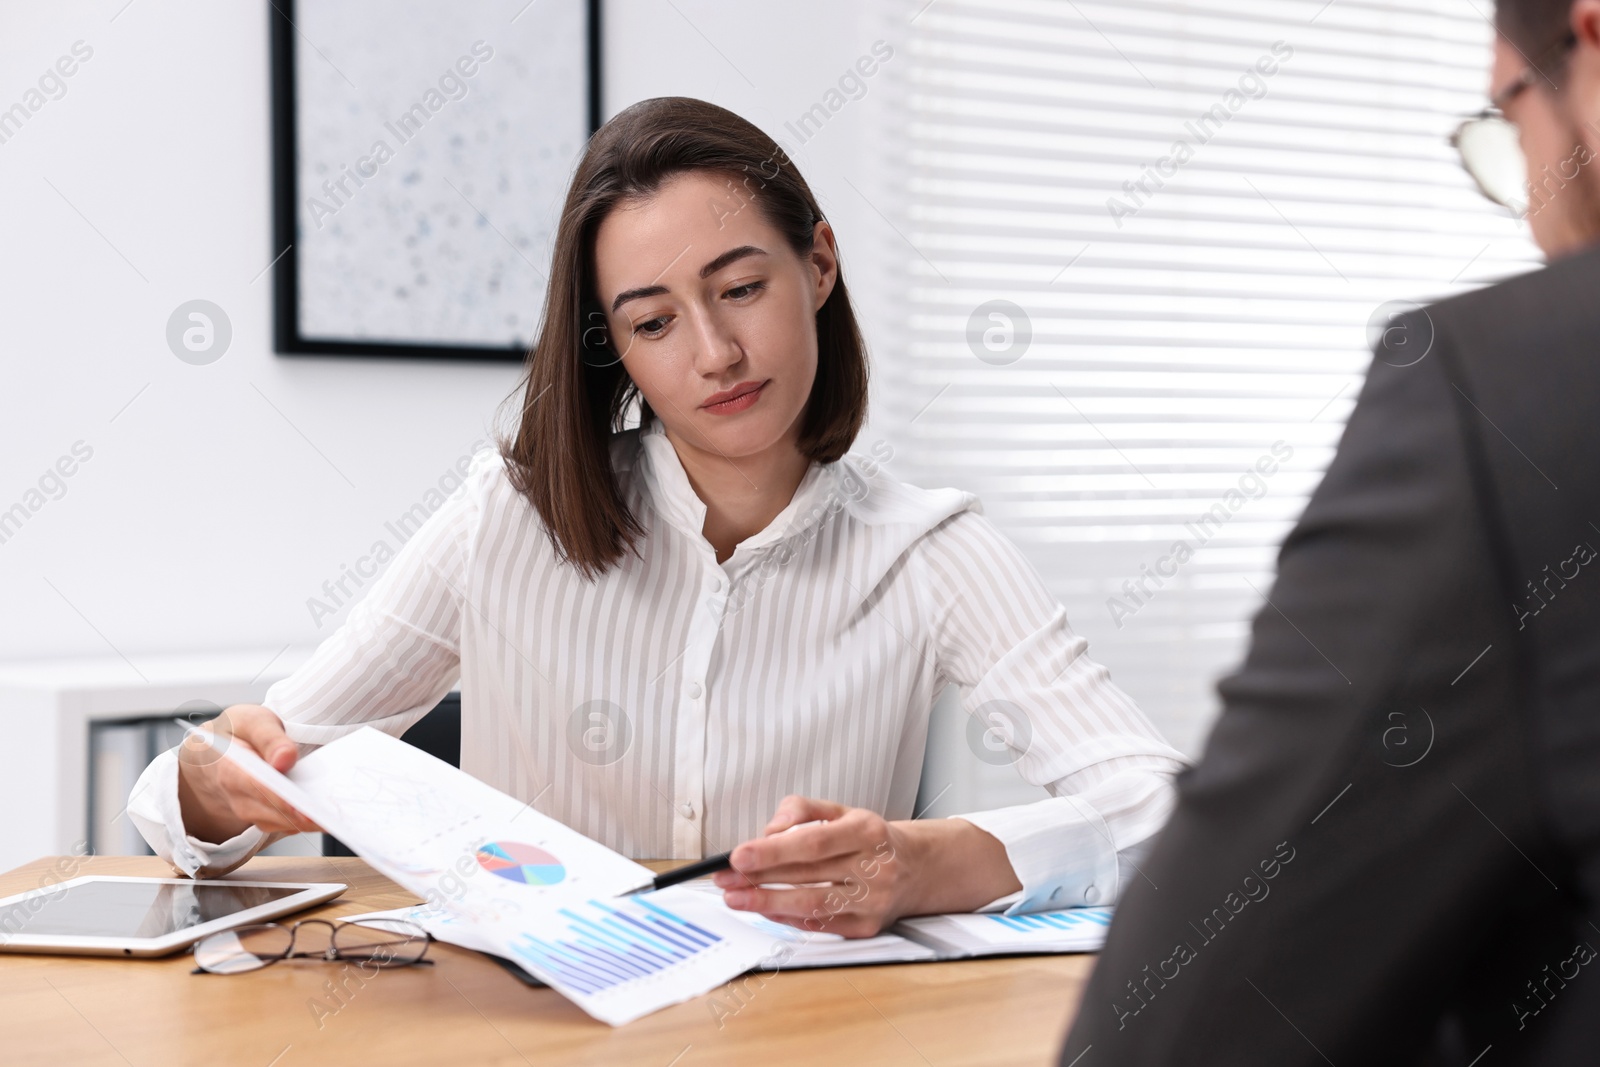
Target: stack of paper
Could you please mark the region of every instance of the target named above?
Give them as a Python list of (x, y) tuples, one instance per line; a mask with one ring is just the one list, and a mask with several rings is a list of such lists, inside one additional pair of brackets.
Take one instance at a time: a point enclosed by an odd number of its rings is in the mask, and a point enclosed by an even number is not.
[(424, 904), (372, 914), (414, 920), (437, 939), (508, 959), (612, 1026), (701, 994), (747, 971), (920, 961), (1015, 953), (1094, 951), (1103, 943), (1112, 909), (1088, 908), (1020, 916), (985, 914), (933, 916), (904, 920), (876, 938), (847, 939), (835, 933), (804, 931), (726, 907), (721, 890), (705, 882), (627, 895), (653, 882), (651, 871), (449, 765), (380, 731), (366, 726), (309, 754), (284, 776), (239, 744), (224, 752), (268, 788), (348, 844), (377, 870), (425, 900)]
[[(805, 931), (769, 920), (758, 914), (722, 907), (727, 915), (779, 941), (784, 947), (777, 957), (761, 961), (764, 969), (793, 969), (868, 964), (943, 960), (1003, 954), (1093, 952), (1103, 946), (1113, 913), (1110, 907), (1077, 908), (1012, 916), (999, 914), (973, 913), (925, 916), (901, 920), (884, 933), (872, 938), (847, 939), (835, 933)], [(662, 890), (656, 898), (677, 903), (695, 895), (713, 896), (720, 904), (723, 892), (705, 879)]]
[(752, 968), (775, 949), (774, 940), (734, 918), (720, 902), (696, 894), (661, 905), (651, 893), (621, 896), (653, 881), (652, 872), (438, 759), (368, 726), (313, 751), (284, 776), (239, 744), (224, 751), (265, 786), (345, 842), (380, 872), (427, 901), (422, 925), (438, 938), (510, 959), (596, 1017), (614, 1026), (705, 992)]
[(774, 949), (757, 966), (764, 970), (779, 970), (886, 963), (928, 961), (941, 958), (935, 950), (892, 932), (868, 938), (847, 939), (836, 933), (803, 930), (770, 920), (757, 913), (730, 909), (722, 902), (722, 890), (709, 882), (693, 882), (659, 891), (654, 897), (677, 906), (682, 902), (697, 897), (710, 899), (729, 917), (766, 936)]
[[(885, 933), (869, 938), (850, 939), (823, 931), (805, 931), (767, 919), (756, 913), (730, 910), (721, 901), (721, 890), (708, 882), (694, 882), (650, 894), (652, 901), (678, 912), (705, 915), (708, 905), (719, 921), (740, 922), (769, 939), (769, 952), (754, 965), (758, 970), (783, 970), (949, 960), (998, 955), (1096, 952), (1103, 945), (1114, 910), (1107, 907), (1070, 909), (1013, 916), (974, 913), (927, 916), (902, 920)], [(463, 938), (459, 922), (421, 905), (346, 918), (404, 918), (419, 922), (441, 939), (482, 951), (499, 952)]]

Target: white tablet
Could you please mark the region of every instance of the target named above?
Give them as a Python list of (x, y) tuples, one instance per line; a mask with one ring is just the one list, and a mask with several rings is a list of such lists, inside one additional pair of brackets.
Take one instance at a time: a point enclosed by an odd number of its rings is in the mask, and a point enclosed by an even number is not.
[(344, 883), (285, 883), (237, 880), (202, 880), (90, 875), (0, 899), (0, 952), (153, 957), (173, 953), (212, 933), (247, 924), (263, 922), (333, 899), (349, 888)]

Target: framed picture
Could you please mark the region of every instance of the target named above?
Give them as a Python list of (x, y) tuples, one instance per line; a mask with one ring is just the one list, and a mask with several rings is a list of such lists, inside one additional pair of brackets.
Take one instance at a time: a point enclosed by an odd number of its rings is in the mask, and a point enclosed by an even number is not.
[(600, 0), (269, 0), (273, 108), (275, 349), (282, 354), (522, 360), (538, 327), (556, 223), (570, 176), (589, 136), (600, 125)]

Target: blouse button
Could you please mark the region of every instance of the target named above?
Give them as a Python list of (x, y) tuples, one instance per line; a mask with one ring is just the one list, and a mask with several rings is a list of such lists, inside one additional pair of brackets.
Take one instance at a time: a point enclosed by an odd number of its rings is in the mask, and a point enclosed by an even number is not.
[(688, 693), (691, 699), (699, 699), (702, 693), (702, 686), (697, 682), (689, 684)]
[(693, 819), (695, 814), (695, 810), (692, 804), (685, 802), (680, 805), (680, 813), (686, 818)]

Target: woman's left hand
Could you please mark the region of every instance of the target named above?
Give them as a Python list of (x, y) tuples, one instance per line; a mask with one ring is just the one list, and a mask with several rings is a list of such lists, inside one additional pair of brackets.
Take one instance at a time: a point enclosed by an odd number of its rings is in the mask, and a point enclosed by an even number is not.
[(806, 930), (836, 933), (848, 937), (871, 937), (914, 909), (913, 892), (918, 877), (903, 823), (890, 822), (874, 811), (800, 796), (786, 796), (759, 838), (740, 844), (731, 855), (731, 869), (715, 873), (714, 883), (725, 890), (725, 900), (730, 908), (759, 912), (769, 919)]

